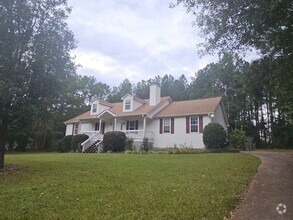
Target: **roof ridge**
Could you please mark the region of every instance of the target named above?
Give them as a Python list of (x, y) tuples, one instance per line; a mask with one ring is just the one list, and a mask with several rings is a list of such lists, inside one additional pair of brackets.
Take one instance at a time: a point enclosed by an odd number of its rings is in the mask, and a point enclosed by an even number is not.
[(222, 98), (221, 96), (219, 96), (215, 97), (204, 98), (198, 99), (193, 99), (181, 100), (173, 101), (173, 103), (178, 102), (185, 102), (190, 101), (188, 102), (194, 101), (198, 101), (211, 99)]

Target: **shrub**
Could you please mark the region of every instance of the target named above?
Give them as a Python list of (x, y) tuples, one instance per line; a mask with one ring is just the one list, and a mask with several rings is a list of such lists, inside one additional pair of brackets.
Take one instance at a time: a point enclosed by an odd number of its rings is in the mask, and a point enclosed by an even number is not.
[(70, 135), (66, 135), (68, 136), (63, 137), (59, 143), (58, 142), (59, 147), (59, 151), (64, 152), (69, 152), (71, 150), (72, 138), (74, 136)]
[(126, 150), (125, 149), (124, 154), (132, 154), (134, 152), (131, 150)]
[(131, 137), (126, 137), (125, 148), (125, 150), (129, 150), (132, 151), (133, 149), (133, 145), (134, 139)]
[(230, 138), (230, 146), (237, 149), (245, 149), (246, 142), (246, 138), (245, 133), (243, 130), (239, 129), (235, 129), (231, 134), (229, 140)]
[(144, 138), (142, 143), (141, 146), (141, 150), (147, 152), (152, 149), (152, 143), (149, 143), (149, 142), (148, 138)]
[(124, 151), (125, 147), (126, 140), (126, 136), (124, 132), (118, 131), (110, 131), (112, 132), (107, 132), (104, 134), (103, 143), (103, 151), (105, 152), (110, 151), (115, 152), (119, 152)]
[(72, 141), (71, 150), (81, 152), (82, 150), (82, 148), (81, 143), (82, 143), (89, 138), (89, 136), (84, 134), (77, 134), (79, 135), (75, 135), (72, 137)]
[(227, 134), (223, 127), (220, 124), (216, 123), (209, 123), (205, 128), (203, 134), (203, 141), (207, 149), (220, 149), (225, 147), (226, 138)]
[(59, 144), (59, 151), (64, 152), (75, 151), (79, 150), (77, 151), (81, 152), (81, 143), (85, 141), (85, 140), (89, 138), (89, 136), (84, 134), (79, 134), (77, 135), (68, 135), (62, 138), (60, 142), (59, 140), (58, 146)]

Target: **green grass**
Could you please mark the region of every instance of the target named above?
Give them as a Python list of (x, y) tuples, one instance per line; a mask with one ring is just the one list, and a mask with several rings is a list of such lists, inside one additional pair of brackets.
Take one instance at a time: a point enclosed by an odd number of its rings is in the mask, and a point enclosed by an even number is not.
[(69, 154), (46, 153), (42, 154), (19, 154), (6, 156), (6, 164), (12, 164), (20, 169), (14, 172), (0, 173), (0, 219), (146, 219), (223, 219), (236, 205), (254, 174), (260, 162), (256, 157), (244, 154), (224, 154), (176, 155), (150, 154), (146, 155), (111, 154)]

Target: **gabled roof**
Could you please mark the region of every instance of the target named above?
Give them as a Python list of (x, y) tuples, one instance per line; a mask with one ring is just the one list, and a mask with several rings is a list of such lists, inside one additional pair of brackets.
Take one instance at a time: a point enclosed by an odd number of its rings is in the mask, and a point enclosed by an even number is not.
[(136, 96), (131, 95), (131, 94), (128, 93), (122, 97), (121, 100), (123, 100), (128, 96), (129, 96), (135, 100), (142, 103), (146, 103), (146, 101)]
[[(169, 96), (167, 97), (162, 97), (160, 103), (155, 106), (150, 106), (149, 103), (149, 99), (144, 99), (144, 104), (143, 104), (139, 107), (133, 111), (129, 112), (123, 112), (123, 102), (113, 103), (111, 103), (112, 107), (109, 109), (106, 110), (110, 113), (111, 113), (117, 117), (130, 116), (134, 116), (141, 115), (145, 114), (146, 115), (158, 109), (159, 107), (167, 102), (171, 102), (172, 101), (170, 97)], [(92, 115), (91, 116), (90, 111), (89, 111), (75, 117), (64, 122), (65, 124), (72, 123), (76, 123), (80, 121), (80, 120), (84, 120), (98, 118), (98, 116), (102, 114), (103, 113), (101, 113), (97, 115)]]
[(113, 107), (113, 104), (103, 100), (98, 100), (100, 104), (105, 105), (103, 106)]
[(84, 113), (79, 115), (64, 122), (66, 124), (74, 123), (78, 123), (80, 121), (78, 120), (85, 119), (90, 119), (98, 117), (96, 116), (90, 115), (90, 111), (88, 111)]
[[(162, 97), (160, 103), (155, 106), (150, 106), (148, 98), (143, 100), (145, 103), (141, 106), (133, 111), (129, 112), (123, 112), (123, 102), (111, 103), (111, 108), (106, 111), (112, 114), (116, 116), (114, 117), (133, 116), (142, 115), (155, 114), (154, 118), (169, 117), (173, 117), (193, 115), (205, 115), (210, 113), (214, 113), (217, 107), (221, 102), (222, 98), (220, 97), (209, 98), (203, 99), (179, 101), (173, 102), (169, 96), (167, 97)], [(90, 110), (65, 122), (65, 124), (79, 122), (80, 120), (84, 120), (98, 118), (98, 115), (90, 115)], [(160, 110), (164, 106), (164, 108), (156, 114), (156, 111)], [(101, 115), (102, 113), (98, 114)]]
[(144, 99), (145, 104), (144, 104), (133, 111), (129, 112), (123, 112), (123, 104), (122, 102), (118, 103), (115, 103), (115, 106), (109, 110), (118, 117), (129, 116), (134, 116), (138, 115), (147, 114), (157, 107), (161, 103), (166, 102), (164, 101), (170, 100), (170, 97), (162, 97), (160, 103), (156, 106), (150, 106), (149, 103), (149, 99)]
[(155, 116), (156, 118), (161, 117), (170, 117), (170, 116), (174, 117), (178, 116), (197, 115), (202, 115), (214, 112), (216, 108), (221, 101), (221, 97), (213, 97), (215, 98), (210, 98), (194, 100), (177, 101), (171, 103), (163, 109), (157, 114)]

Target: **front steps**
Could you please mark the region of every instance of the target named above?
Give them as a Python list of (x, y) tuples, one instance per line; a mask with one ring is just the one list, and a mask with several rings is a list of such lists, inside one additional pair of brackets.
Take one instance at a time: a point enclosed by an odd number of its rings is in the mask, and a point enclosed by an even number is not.
[(98, 153), (99, 151), (99, 146), (98, 146), (101, 141), (102, 140), (98, 140), (95, 142), (82, 153)]

